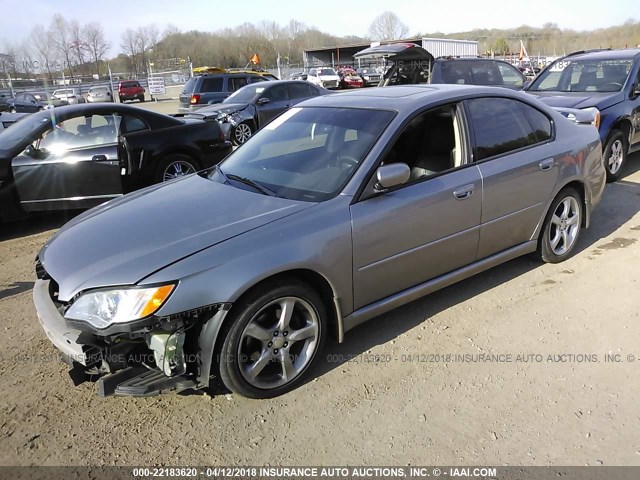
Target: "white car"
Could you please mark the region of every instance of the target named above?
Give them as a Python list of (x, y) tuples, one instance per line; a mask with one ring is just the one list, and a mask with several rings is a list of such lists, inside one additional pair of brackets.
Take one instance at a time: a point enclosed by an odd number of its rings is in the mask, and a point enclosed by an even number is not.
[(72, 104), (85, 103), (85, 99), (80, 92), (80, 89), (76, 88), (66, 88), (62, 89), (58, 89), (54, 91), (52, 97), (56, 99), (62, 100), (66, 100), (70, 105)]
[(313, 68), (309, 70), (307, 77), (307, 81), (308, 81), (324, 88), (331, 89), (335, 89), (339, 88), (340, 78), (334, 69), (327, 67), (321, 68)]

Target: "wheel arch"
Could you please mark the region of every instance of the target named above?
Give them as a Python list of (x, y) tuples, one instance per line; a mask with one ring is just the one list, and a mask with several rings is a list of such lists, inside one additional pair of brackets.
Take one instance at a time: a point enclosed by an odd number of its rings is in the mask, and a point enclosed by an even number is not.
[(614, 121), (609, 129), (602, 145), (603, 151), (612, 135), (617, 131), (622, 131), (627, 144), (627, 150), (630, 144), (629, 138), (631, 133), (632, 126), (630, 118), (623, 117), (618, 119)]
[(187, 156), (196, 163), (196, 167), (198, 167), (198, 169), (202, 168), (202, 164), (200, 156), (196, 150), (183, 145), (179, 146), (170, 146), (162, 150), (154, 155), (153, 163), (154, 161), (153, 169), (155, 170), (162, 161), (166, 158), (171, 155), (183, 155)]
[[(313, 270), (305, 268), (296, 268), (282, 271), (263, 278), (247, 287), (238, 297), (229, 311), (233, 311), (235, 305), (239, 303), (252, 291), (268, 283), (285, 280), (297, 280), (307, 284), (319, 294), (325, 306), (330, 317), (329, 333), (341, 342), (343, 337), (342, 318), (340, 309), (334, 289), (325, 276)], [(223, 325), (229, 321), (227, 316)], [(221, 340), (218, 337), (216, 344)]]

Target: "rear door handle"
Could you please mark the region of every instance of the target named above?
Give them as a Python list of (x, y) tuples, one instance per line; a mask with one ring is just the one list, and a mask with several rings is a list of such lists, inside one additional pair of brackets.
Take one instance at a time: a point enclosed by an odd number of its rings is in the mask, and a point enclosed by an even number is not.
[(108, 158), (104, 155), (95, 155), (90, 159), (93, 161), (99, 162), (102, 161), (106, 161), (107, 159)]
[(469, 184), (462, 187), (461, 187), (453, 192), (454, 196), (459, 200), (466, 199), (472, 196), (474, 190), (474, 186), (473, 184)]
[(541, 171), (542, 169), (543, 171), (551, 169), (554, 165), (554, 160), (553, 158), (551, 159), (544, 160), (538, 164)]

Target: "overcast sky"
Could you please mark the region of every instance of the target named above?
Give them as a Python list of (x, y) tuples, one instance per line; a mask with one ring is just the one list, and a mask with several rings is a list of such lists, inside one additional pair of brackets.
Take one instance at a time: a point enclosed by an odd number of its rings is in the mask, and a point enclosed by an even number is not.
[(203, 0), (108, 0), (102, 1), (80, 0), (2, 0), (2, 9), (13, 21), (3, 21), (0, 31), (0, 39), (14, 43), (27, 37), (32, 26), (37, 22), (47, 26), (53, 14), (60, 11), (67, 19), (76, 18), (80, 23), (101, 22), (112, 45), (110, 55), (115, 56), (120, 50), (120, 36), (125, 29), (156, 23), (162, 31), (169, 22), (183, 31), (192, 30), (213, 31), (228, 27), (234, 27), (246, 22), (257, 23), (263, 20), (273, 20), (284, 26), (292, 18), (328, 33), (340, 36), (349, 35), (366, 36), (372, 20), (385, 10), (393, 10), (409, 28), (409, 34), (441, 31), (445, 33), (470, 30), (476, 28), (511, 28), (525, 24), (538, 27), (548, 22), (556, 23), (562, 28), (588, 30), (621, 24), (630, 18), (640, 18), (639, 0), (538, 0), (534, 2), (501, 0), (455, 0), (450, 2), (427, 0), (348, 0), (298, 0), (294, 2), (285, 0), (260, 1), (256, 0), (229, 1)]

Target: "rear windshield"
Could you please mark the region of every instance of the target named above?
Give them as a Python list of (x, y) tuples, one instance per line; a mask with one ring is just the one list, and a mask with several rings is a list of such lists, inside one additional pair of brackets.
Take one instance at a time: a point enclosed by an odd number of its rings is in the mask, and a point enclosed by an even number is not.
[(121, 83), (121, 87), (126, 88), (134, 87), (138, 87), (140, 86), (139, 82), (135, 81), (130, 81), (132, 82), (123, 82)]
[(184, 86), (182, 93), (190, 94), (194, 92), (196, 83), (197, 83), (197, 77), (193, 77), (188, 80)]

